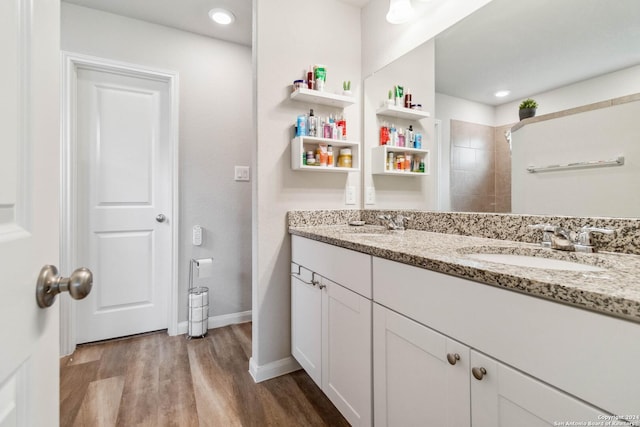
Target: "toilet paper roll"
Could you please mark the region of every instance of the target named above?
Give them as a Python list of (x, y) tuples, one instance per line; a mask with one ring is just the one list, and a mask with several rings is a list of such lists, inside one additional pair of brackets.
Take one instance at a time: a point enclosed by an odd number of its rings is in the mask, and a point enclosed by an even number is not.
[(189, 330), (188, 332), (190, 336), (201, 336), (205, 334), (207, 330), (207, 321), (202, 321), (204, 322), (189, 322)]
[(204, 259), (196, 259), (196, 269), (198, 278), (205, 278), (213, 276), (213, 258), (206, 258)]
[(201, 307), (197, 308), (191, 308), (189, 312), (190, 320), (194, 322), (202, 322), (202, 321), (207, 319), (208, 317), (208, 307)]
[(201, 294), (189, 294), (189, 307), (202, 307), (204, 304), (204, 294), (200, 293)]

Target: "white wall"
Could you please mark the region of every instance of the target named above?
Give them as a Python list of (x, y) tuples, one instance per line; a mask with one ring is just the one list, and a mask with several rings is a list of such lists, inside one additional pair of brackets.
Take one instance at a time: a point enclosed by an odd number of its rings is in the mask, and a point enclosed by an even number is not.
[[(640, 65), (579, 82), (539, 94), (533, 94), (529, 96), (535, 99), (539, 105), (536, 115), (542, 115), (628, 95), (640, 92), (640, 80), (638, 76), (640, 72)], [(518, 106), (521, 100), (496, 107), (496, 125), (513, 123), (518, 121)]]
[[(214, 257), (214, 277), (196, 283), (210, 288), (210, 316), (241, 312), (251, 310), (251, 192), (250, 183), (233, 181), (234, 165), (250, 165), (252, 125), (251, 118), (252, 89), (251, 49), (246, 47), (62, 2), (61, 44), (62, 50), (179, 72), (180, 217), (179, 266), (180, 320), (186, 320), (186, 295), (188, 283), (188, 263), (191, 258)], [(191, 229), (196, 223), (204, 228), (204, 244), (200, 247), (191, 246)]]
[[(253, 293), (253, 340), (251, 365), (255, 376), (282, 360), (290, 361), (290, 239), (286, 224), (286, 211), (294, 209), (318, 209), (359, 208), (359, 196), (356, 205), (347, 206), (344, 201), (346, 184), (353, 185), (360, 195), (360, 173), (339, 174), (295, 171), (291, 170), (290, 145), (295, 117), (312, 109), (324, 115), (335, 110), (289, 100), (292, 80), (302, 78), (303, 71), (316, 62), (327, 65), (327, 91), (333, 92), (340, 89), (342, 80), (351, 80), (355, 98), (359, 100), (361, 96), (361, 84), (357, 83), (361, 75), (360, 38), (360, 9), (334, 0), (279, 0), (266, 3), (254, 0), (254, 49), (257, 87), (256, 120), (257, 137), (255, 150), (256, 162), (253, 227)], [(345, 109), (349, 139), (360, 140), (361, 119), (361, 107), (359, 103)]]
[[(640, 193), (637, 189), (640, 173), (640, 146), (637, 142), (637, 136), (640, 132), (640, 102), (636, 101), (549, 120), (528, 124), (512, 133), (512, 207), (514, 213), (594, 216), (638, 217), (640, 213)], [(625, 155), (625, 164), (621, 166), (549, 172), (530, 173), (525, 170), (530, 165), (540, 166), (615, 159), (619, 155)]]
[[(367, 204), (365, 208), (384, 209), (436, 209), (437, 188), (436, 183), (438, 175), (437, 164), (437, 148), (434, 144), (434, 129), (433, 118), (423, 119), (419, 121), (393, 118), (376, 115), (376, 110), (381, 107), (388, 96), (388, 92), (395, 85), (402, 85), (411, 90), (413, 102), (422, 104), (424, 110), (433, 114), (435, 104), (434, 91), (434, 42), (430, 41), (423, 44), (364, 80), (364, 177), (365, 187), (372, 187), (375, 191), (375, 204)], [(398, 128), (406, 129), (410, 125), (424, 136), (422, 148), (430, 150), (430, 162), (431, 174), (423, 176), (406, 176), (372, 175), (372, 148), (380, 145), (379, 140), (379, 129), (383, 122), (393, 124)]]
[(362, 60), (363, 76), (369, 75), (425, 42), (431, 39), (444, 30), (491, 1), (489, 0), (431, 0), (427, 2), (411, 1), (415, 11), (415, 16), (409, 23), (398, 25), (389, 24), (386, 20), (386, 16), (389, 6), (389, 0), (371, 0), (362, 10)]

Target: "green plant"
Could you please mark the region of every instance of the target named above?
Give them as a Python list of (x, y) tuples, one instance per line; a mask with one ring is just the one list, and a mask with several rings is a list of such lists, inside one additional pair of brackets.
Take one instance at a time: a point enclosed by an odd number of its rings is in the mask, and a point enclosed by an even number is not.
[(343, 90), (348, 91), (352, 90), (351, 89), (351, 81), (343, 81)]
[(538, 103), (534, 100), (530, 98), (527, 98), (520, 103), (519, 109), (534, 109), (538, 107)]

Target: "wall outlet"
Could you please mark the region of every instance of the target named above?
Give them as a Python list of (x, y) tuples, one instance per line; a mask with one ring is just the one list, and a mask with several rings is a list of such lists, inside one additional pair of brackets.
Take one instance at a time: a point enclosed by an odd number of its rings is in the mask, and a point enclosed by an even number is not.
[(355, 205), (356, 203), (356, 191), (354, 186), (348, 186), (346, 187), (345, 198), (345, 204), (350, 205)]
[(375, 203), (375, 187), (366, 187), (365, 194), (365, 204), (370, 205), (376, 204)]
[(250, 181), (250, 170), (249, 166), (235, 166), (235, 170), (234, 177), (235, 181)]

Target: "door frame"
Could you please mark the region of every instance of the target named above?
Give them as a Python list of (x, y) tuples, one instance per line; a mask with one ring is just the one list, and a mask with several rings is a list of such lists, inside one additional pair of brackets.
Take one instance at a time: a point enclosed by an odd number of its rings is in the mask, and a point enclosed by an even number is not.
[[(103, 71), (162, 82), (166, 82), (169, 86), (171, 117), (169, 141), (170, 145), (171, 203), (171, 280), (168, 298), (168, 335), (178, 335), (178, 311), (179, 255), (178, 251), (179, 233), (179, 94), (178, 86), (179, 80), (178, 72), (154, 68), (97, 57), (63, 51), (61, 55), (62, 60), (61, 87), (61, 138), (60, 227), (60, 266), (62, 272), (71, 272), (76, 264), (77, 254), (76, 239), (72, 238), (78, 233), (77, 227), (78, 197), (76, 184), (77, 174), (77, 137), (75, 129), (77, 118), (76, 110), (77, 94), (77, 78), (79, 69), (86, 69), (96, 71)], [(60, 332), (61, 356), (71, 354), (75, 349), (77, 343), (76, 324), (76, 309), (69, 298), (60, 298)]]

